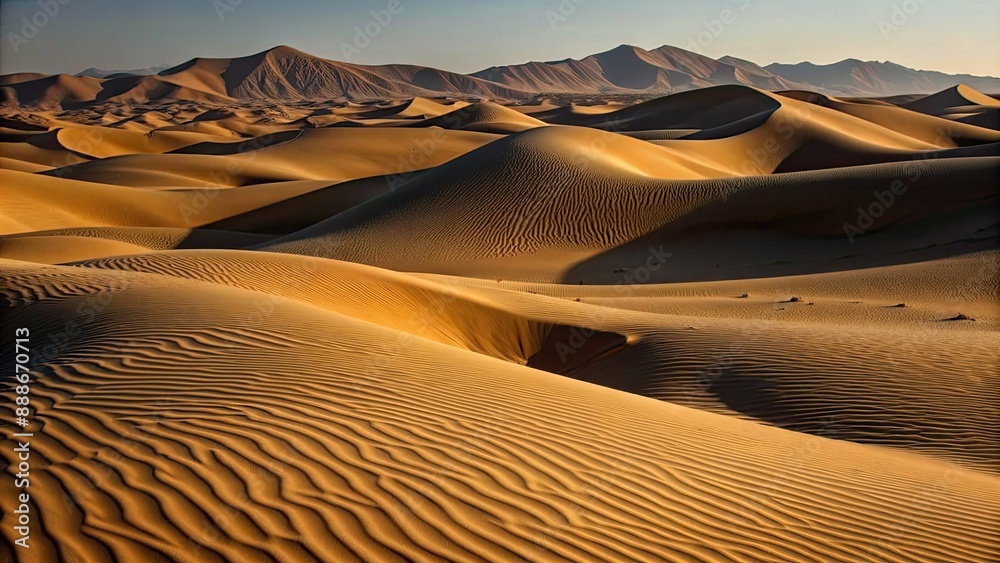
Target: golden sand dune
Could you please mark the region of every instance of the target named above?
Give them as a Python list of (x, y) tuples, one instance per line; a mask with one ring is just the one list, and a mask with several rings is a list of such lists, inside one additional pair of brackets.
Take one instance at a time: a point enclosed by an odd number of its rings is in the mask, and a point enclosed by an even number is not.
[[(240, 59), (197, 59), (151, 78), (3, 77), (4, 93), (38, 96), (44, 105), (0, 108), (0, 326), (8, 350), (16, 327), (30, 327), (32, 380), (31, 553), (23, 561), (844, 561), (939, 562), (1000, 560), (1000, 367), (999, 133), (989, 123), (992, 98), (963, 86), (927, 97), (849, 98), (807, 91), (748, 61), (700, 57), (677, 50), (618, 49), (591, 59), (484, 70), (505, 82), (402, 65), (343, 65), (283, 47)], [(504, 104), (503, 93), (525, 85), (585, 79), (638, 87), (739, 81), (787, 90), (779, 93), (730, 84), (648, 100), (544, 95), (521, 105)], [(0, 418), (12, 421), (15, 388), (3, 385)], [(16, 538), (7, 505), (0, 520), (7, 544)], [(12, 479), (0, 479), (0, 498), (16, 496)], [(0, 466), (14, 466), (12, 448), (2, 448)]]
[(102, 158), (141, 153), (161, 153), (173, 151), (190, 145), (212, 141), (221, 141), (225, 139), (194, 132), (169, 131), (165, 132), (152, 132), (147, 134), (121, 129), (103, 127), (99, 128), (87, 127), (62, 129), (57, 131), (57, 139), (60, 145), (67, 150), (91, 158)]
[(146, 272), (211, 282), (271, 294), (279, 301), (291, 299), (312, 304), (352, 317), (498, 358), (522, 364), (539, 351), (544, 335), (551, 327), (542, 322), (510, 313), (500, 306), (473, 294), (465, 295), (454, 286), (421, 280), (408, 275), (357, 264), (320, 259), (302, 260), (299, 256), (245, 251), (222, 252), (197, 250), (141, 255), (79, 263), (78, 266)]
[[(527, 254), (548, 248), (572, 250), (609, 248), (640, 236), (655, 227), (725, 193), (725, 187), (715, 184), (680, 185), (662, 181), (662, 177), (703, 178), (707, 168), (697, 163), (677, 162), (668, 152), (641, 141), (582, 128), (542, 127), (506, 137), (416, 177), (400, 189), (267, 245), (268, 250), (316, 255), (412, 270), (416, 262), (449, 262)], [(408, 232), (410, 239), (406, 254), (395, 252), (388, 233)], [(603, 144), (601, 151), (590, 148)]]
[[(945, 120), (929, 115), (919, 114), (887, 103), (877, 104), (843, 100), (807, 92), (782, 92), (781, 95), (827, 107), (874, 123), (883, 127), (915, 138), (942, 148), (969, 145), (985, 142), (1000, 142), (1000, 134), (977, 126)], [(1000, 102), (994, 100), (996, 107), (1000, 107)]]
[(448, 129), (479, 131), (490, 133), (515, 133), (546, 125), (546, 123), (532, 117), (494, 103), (486, 102), (477, 102), (428, 119), (413, 125), (424, 127), (439, 126)]
[[(465, 278), (421, 279), (354, 264), (250, 252), (182, 251), (100, 260), (79, 265), (155, 273), (255, 290), (324, 307), (346, 315), (513, 362), (538, 367), (635, 393), (730, 414), (740, 414), (789, 428), (857, 442), (911, 448), (970, 465), (1000, 471), (991, 449), (997, 437), (993, 422), (1000, 419), (1000, 380), (993, 374), (979, 375), (977, 365), (1000, 363), (992, 335), (1000, 326), (999, 290), (983, 283), (999, 271), (996, 253), (917, 265), (767, 280), (656, 286), (627, 293), (619, 287), (522, 285), (514, 296), (489, 282), (465, 290)], [(615, 310), (601, 311), (530, 294), (554, 290)], [(874, 280), (899, 285), (912, 277), (913, 290), (873, 295), (864, 288)], [(944, 321), (959, 307), (978, 321), (957, 326)], [(574, 349), (572, 342), (583, 331), (599, 331), (602, 336)], [(949, 297), (933, 293), (940, 284), (966, 289)], [(629, 314), (617, 309), (657, 312), (674, 318)], [(737, 299), (736, 289), (753, 290), (753, 298)], [(916, 345), (922, 348), (921, 362), (911, 360)], [(837, 356), (835, 350), (847, 350), (846, 341), (852, 342), (849, 355)], [(796, 295), (810, 295), (809, 302), (790, 299)], [(628, 365), (630, 377), (623, 379), (619, 370)], [(698, 379), (714, 368), (712, 381)], [(853, 301), (880, 297), (881, 303)], [(733, 356), (719, 362), (720, 350)], [(725, 347), (736, 333), (735, 347)], [(822, 359), (811, 351), (825, 349)], [(725, 316), (737, 322), (716, 321)], [(836, 394), (822, 393), (833, 386)]]
[(57, 130), (35, 135), (29, 138), (12, 142), (0, 142), (0, 156), (5, 158), (52, 169), (90, 161), (88, 156), (70, 151), (59, 142)]
[(496, 139), (493, 135), (457, 131), (413, 130), (400, 131), (323, 129), (275, 133), (239, 141), (207, 142), (201, 134), (187, 134), (188, 141), (201, 138), (204, 142), (187, 144), (167, 154), (141, 154), (135, 150), (132, 155), (66, 167), (52, 173), (57, 176), (87, 181), (141, 187), (168, 186), (236, 186), (290, 180), (320, 180), (341, 181), (367, 177), (404, 173), (437, 165)]
[[(999, 364), (994, 335), (1000, 326), (1000, 290), (995, 282), (1000, 269), (1000, 257), (996, 251), (950, 259), (881, 268), (766, 279), (637, 286), (631, 285), (577, 286), (504, 282), (435, 276), (420, 277), (473, 289), (524, 314), (562, 324), (628, 335), (630, 345), (609, 357), (591, 362), (579, 333), (547, 341), (545, 348), (561, 347), (567, 359), (587, 358), (588, 362), (562, 362), (553, 371), (631, 392), (729, 414), (740, 414), (800, 431), (859, 442), (913, 449), (995, 472), (1000, 469), (995, 454), (995, 421), (1000, 420), (997, 374), (981, 368)], [(565, 305), (539, 298), (539, 294), (574, 302)], [(950, 320), (961, 314), (976, 321)], [(629, 315), (623, 311), (654, 313)]]
[[(745, 131), (745, 121), (667, 139), (647, 139), (657, 144), (714, 164), (735, 174), (752, 175), (843, 167), (899, 161), (912, 161), (921, 159), (1000, 155), (1000, 135), (985, 129), (924, 116), (930, 123), (903, 122), (908, 126), (898, 128), (890, 121), (875, 125), (866, 118), (860, 119), (838, 112), (788, 99), (779, 109), (762, 119), (754, 118), (754, 127)], [(970, 136), (969, 146), (958, 147), (963, 132)], [(944, 127), (950, 128), (953, 136), (946, 136)], [(884, 108), (873, 107), (876, 114)], [(705, 141), (698, 143), (683, 142), (691, 140)]]
[[(22, 75), (11, 79), (6, 86), (12, 91), (16, 100), (37, 100), (38, 105), (42, 107), (50, 107), (57, 106), (64, 102), (78, 102), (90, 100), (94, 100), (101, 89), (101, 82), (96, 78), (64, 75), (39, 76)], [(19, 78), (27, 78), (24, 82)]]
[(264, 242), (274, 237), (267, 235), (207, 229), (191, 229), (160, 227), (96, 227), (61, 229), (0, 236), (0, 258), (55, 264), (123, 254), (145, 253), (151, 250), (200, 248), (240, 248)]
[(427, 119), (445, 114), (469, 105), (464, 102), (449, 104), (442, 103), (438, 101), (419, 97), (415, 97), (403, 103), (393, 104), (388, 107), (369, 110), (358, 115), (367, 119), (380, 118), (415, 119)]
[(905, 108), (922, 113), (934, 115), (950, 112), (950, 108), (966, 106), (1000, 107), (1000, 100), (986, 95), (974, 89), (964, 85), (958, 85), (946, 90), (917, 99), (904, 105)]
[[(37, 331), (59, 331), (63, 315), (101, 296), (114, 307), (96, 310), (67, 346), (48, 349), (35, 393), (51, 398), (38, 408), (47, 430), (35, 438), (34, 509), (42, 515), (35, 555), (102, 559), (209, 561), (304, 557), (338, 560), (406, 559), (493, 560), (527, 559), (636, 560), (910, 560), (990, 559), (1000, 547), (989, 532), (998, 519), (996, 478), (918, 456), (790, 432), (580, 383), (415, 337), (400, 343), (400, 333), (295, 301), (274, 302), (263, 324), (246, 307), (262, 294), (167, 276), (34, 266), (7, 261), (4, 294), (14, 323), (32, 322)], [(119, 360), (100, 359), (111, 348)], [(166, 320), (162, 303), (175, 312)], [(336, 350), (337, 363), (325, 361)]]
[(0, 202), (4, 203), (0, 216), (0, 232), (7, 234), (44, 230), (109, 226), (138, 227), (198, 227), (254, 210), (275, 202), (323, 187), (327, 182), (288, 182), (275, 185), (265, 184), (228, 189), (200, 189), (150, 190), (87, 182), (0, 169)]
[(760, 115), (766, 115), (782, 106), (771, 94), (755, 89), (738, 86), (718, 86), (691, 92), (682, 92), (609, 112), (592, 113), (586, 112), (561, 113), (553, 118), (552, 123), (571, 125), (593, 126), (614, 131), (625, 131), (667, 129), (703, 129), (717, 127)]
[[(797, 237), (798, 242), (767, 253), (801, 262), (812, 255), (812, 268), (824, 268), (814, 260), (831, 261), (852, 253), (846, 234), (862, 241), (865, 253), (882, 255), (882, 260), (901, 260), (890, 256), (919, 250), (928, 245), (959, 243), (993, 245), (991, 230), (996, 230), (996, 158), (945, 159), (723, 180), (682, 182), (654, 178), (652, 174), (678, 175), (680, 163), (647, 149), (650, 158), (634, 161), (624, 155), (635, 156), (643, 142), (620, 137), (617, 154), (609, 148), (592, 161), (568, 147), (580, 147), (576, 130), (545, 128), (492, 144), (416, 178), (401, 189), (263, 246), (267, 250), (315, 255), (404, 270), (475, 275), (476, 271), (495, 277), (594, 282), (611, 279), (616, 268), (647, 259), (649, 248), (667, 247), (685, 261), (702, 260), (696, 267), (720, 263), (699, 250), (718, 240), (717, 233), (747, 233), (726, 244), (748, 249), (779, 236)], [(879, 203), (878, 196), (894, 204), (879, 213), (878, 229), (844, 228), (858, 220), (857, 204)], [(771, 275), (760, 270), (769, 262), (743, 262), (750, 255), (733, 259), (749, 276)], [(911, 237), (907, 234), (937, 224), (945, 216), (961, 219), (935, 233)], [(528, 271), (516, 260), (544, 254), (545, 271)], [(408, 232), (408, 248), (402, 255), (392, 247), (396, 232)], [(663, 274), (698, 275), (672, 262)], [(532, 219), (519, 222), (499, 221), (498, 215)], [(942, 247), (943, 255), (963, 250)], [(459, 170), (474, 171), (472, 179)], [(621, 164), (641, 163), (642, 169)]]
[(33, 173), (40, 172), (53, 169), (51, 167), (24, 160), (20, 160), (4, 156), (0, 156), (0, 169), (13, 170), (24, 172)]

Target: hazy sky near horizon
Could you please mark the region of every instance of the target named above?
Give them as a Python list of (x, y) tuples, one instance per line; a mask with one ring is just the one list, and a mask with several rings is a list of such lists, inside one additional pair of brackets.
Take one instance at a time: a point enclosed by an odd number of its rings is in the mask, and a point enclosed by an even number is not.
[[(668, 43), (716, 58), (727, 54), (761, 63), (811, 61), (822, 65), (848, 58), (891, 61), (913, 68), (1000, 77), (1000, 3), (995, 0), (845, 0), (819, 2), (795, 0), (491, 0), (170, 0), (0, 0), (0, 73), (32, 71), (77, 73), (89, 67), (122, 70), (178, 64), (195, 57), (242, 57), (282, 43), (324, 58), (367, 64), (410, 63), (466, 73), (497, 65), (584, 57), (625, 43), (651, 49)], [(387, 21), (388, 7), (397, 1), (396, 13)], [(376, 22), (372, 12), (381, 13), (383, 23)]]

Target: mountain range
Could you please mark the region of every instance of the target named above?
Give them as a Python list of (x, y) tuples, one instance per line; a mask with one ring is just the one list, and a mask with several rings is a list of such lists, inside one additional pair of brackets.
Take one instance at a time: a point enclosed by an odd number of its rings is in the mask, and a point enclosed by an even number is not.
[(808, 90), (834, 96), (875, 97), (932, 93), (960, 84), (985, 92), (1000, 92), (1000, 78), (950, 74), (906, 68), (895, 63), (850, 59), (827, 65), (809, 63), (761, 65), (730, 56), (714, 59), (670, 45), (648, 50), (626, 44), (585, 58), (492, 67), (466, 75), (423, 66), (395, 64), (371, 66), (327, 60), (284, 45), (240, 58), (197, 58), (153, 74), (136, 71), (108, 71), (91, 68), (77, 75), (27, 73), (0, 75), (0, 99), (5, 104), (63, 107), (104, 102), (144, 102), (161, 98), (225, 103), (238, 99), (294, 101), (324, 99), (340, 101), (445, 96), (516, 100), (552, 94), (608, 95), (613, 94), (655, 95), (726, 84), (741, 84), (774, 91)]
[(157, 65), (140, 69), (122, 70), (107, 70), (91, 67), (75, 75), (78, 76), (83, 76), (95, 78), (110, 78), (119, 75), (153, 75), (172, 67), (172, 65)]

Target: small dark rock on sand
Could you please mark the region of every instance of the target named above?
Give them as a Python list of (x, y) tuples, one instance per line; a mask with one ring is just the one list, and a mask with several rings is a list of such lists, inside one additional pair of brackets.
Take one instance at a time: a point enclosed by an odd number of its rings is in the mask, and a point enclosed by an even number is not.
[(959, 314), (955, 316), (950, 318), (944, 319), (946, 321), (962, 321), (964, 320), (975, 321), (975, 319), (968, 316), (964, 314)]

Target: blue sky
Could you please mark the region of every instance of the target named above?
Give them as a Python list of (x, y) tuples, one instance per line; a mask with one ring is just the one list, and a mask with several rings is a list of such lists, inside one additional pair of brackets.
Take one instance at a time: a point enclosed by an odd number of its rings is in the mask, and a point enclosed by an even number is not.
[[(3, 42), (0, 51), (0, 72), (78, 72), (91, 66), (107, 69), (130, 69), (181, 62), (197, 56), (220, 57), (244, 56), (283, 43), (322, 57), (364, 64), (407, 63), (427, 65), (459, 72), (470, 72), (494, 65), (585, 56), (625, 43), (650, 48), (668, 44), (696, 50), (714, 58), (728, 54), (761, 63), (810, 61), (826, 64), (850, 57), (866, 60), (890, 60), (909, 67), (985, 75), (1000, 75), (1000, 3), (993, 0), (839, 0), (835, 2), (799, 0), (703, 0), (698, 2), (667, 0), (297, 0), (1, 0), (0, 17)], [(386, 11), (394, 1), (400, 3), (386, 25), (375, 22), (371, 11)], [(344, 44), (357, 48), (345, 51)]]

